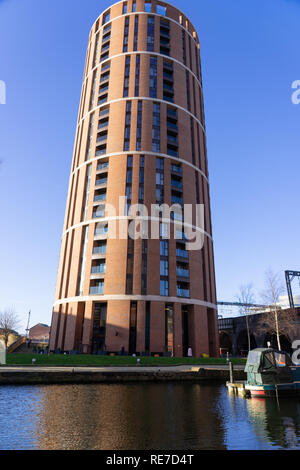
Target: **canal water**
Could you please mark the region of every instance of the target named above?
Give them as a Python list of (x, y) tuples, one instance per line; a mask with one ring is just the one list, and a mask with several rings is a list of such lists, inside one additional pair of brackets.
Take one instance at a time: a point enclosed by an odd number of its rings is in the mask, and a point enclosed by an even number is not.
[(40, 449), (44, 450), (64, 449), (75, 450), (88, 449), (109, 450), (155, 450), (252, 449), (300, 449), (300, 399), (283, 399), (278, 403), (272, 399), (245, 399), (227, 394), (226, 386), (190, 384), (131, 384), (127, 385), (88, 385), (32, 386), (0, 386), (0, 449)]

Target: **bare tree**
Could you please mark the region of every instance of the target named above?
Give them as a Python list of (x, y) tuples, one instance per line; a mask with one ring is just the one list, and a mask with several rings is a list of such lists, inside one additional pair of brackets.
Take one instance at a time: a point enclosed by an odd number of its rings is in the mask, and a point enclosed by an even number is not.
[(9, 336), (12, 332), (14, 330), (19, 326), (19, 320), (18, 316), (13, 308), (8, 308), (1, 312), (0, 313), (0, 334), (3, 336), (5, 345), (7, 348), (9, 337)]
[(250, 284), (240, 286), (238, 295), (236, 296), (239, 303), (244, 305), (239, 306), (240, 314), (240, 315), (245, 316), (247, 330), (248, 342), (248, 348), (249, 352), (251, 349), (250, 326), (249, 315), (252, 313), (250, 305), (255, 303), (255, 299), (254, 301), (253, 283), (248, 283)]
[(285, 335), (296, 327), (295, 324), (296, 316), (295, 312), (288, 310), (281, 310), (279, 303), (279, 297), (284, 291), (284, 284), (278, 273), (275, 273), (270, 269), (266, 271), (265, 278), (265, 289), (261, 295), (264, 302), (269, 308), (268, 312), (263, 313), (259, 322), (259, 326), (260, 330), (271, 334), (275, 334), (277, 338), (277, 344), (279, 351), (281, 348), (280, 336)]

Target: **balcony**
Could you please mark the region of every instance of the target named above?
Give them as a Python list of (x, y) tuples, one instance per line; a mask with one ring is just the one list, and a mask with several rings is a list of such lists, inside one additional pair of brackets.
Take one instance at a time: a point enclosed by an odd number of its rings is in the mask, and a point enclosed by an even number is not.
[(100, 97), (102, 94), (107, 92), (109, 88), (109, 84), (107, 84), (105, 85), (100, 87), (99, 92)]
[(109, 80), (110, 76), (110, 73), (109, 72), (105, 74), (106, 75), (101, 76), (100, 80), (100, 84), (102, 84)]
[(188, 259), (189, 256), (188, 251), (179, 249), (176, 249), (176, 256), (179, 258)]
[(178, 157), (178, 151), (172, 148), (171, 149), (168, 145), (167, 150), (167, 154), (171, 156)]
[(178, 128), (177, 124), (176, 124), (169, 120), (167, 120), (167, 128), (170, 129), (174, 130), (174, 131), (178, 132)]
[(171, 172), (181, 175), (182, 175), (182, 168), (180, 166), (176, 165), (173, 165), (172, 163), (171, 168)]
[(100, 106), (102, 104), (106, 103), (108, 99), (108, 95), (107, 94), (105, 95), (100, 98), (99, 98), (98, 102), (98, 106)]
[(107, 185), (107, 178), (102, 178), (97, 180), (96, 181), (95, 186), (97, 187), (105, 185)]
[(107, 50), (108, 52), (108, 50), (110, 46), (110, 42), (108, 42), (103, 45), (101, 50), (101, 54), (105, 53)]
[(172, 179), (171, 182), (171, 186), (180, 190), (183, 190), (183, 186), (182, 182), (175, 180)]
[(180, 268), (177, 268), (176, 271), (177, 277), (188, 278), (189, 278), (189, 270)]
[(97, 168), (97, 172), (107, 169), (109, 167), (109, 163), (108, 162), (105, 162), (98, 164)]
[(102, 246), (97, 246), (93, 248), (93, 255), (106, 255), (106, 245)]
[(105, 274), (106, 267), (105, 263), (102, 264), (94, 266), (92, 266), (91, 273), (92, 274)]
[(189, 298), (190, 296), (190, 291), (187, 289), (182, 289), (178, 287), (177, 288), (177, 295), (178, 297)]
[(102, 286), (91, 286), (90, 289), (90, 295), (103, 295), (104, 289), (104, 285), (100, 285)]
[(174, 146), (178, 147), (178, 141), (177, 136), (172, 136), (174, 135), (167, 134), (167, 139), (168, 143), (172, 144)]
[(183, 204), (183, 199), (181, 197), (173, 196), (172, 195), (171, 200), (172, 204), (178, 204), (182, 206)]
[(173, 85), (171, 85), (167, 84), (164, 80), (163, 85), (163, 89), (172, 92), (170, 93), (174, 93)]

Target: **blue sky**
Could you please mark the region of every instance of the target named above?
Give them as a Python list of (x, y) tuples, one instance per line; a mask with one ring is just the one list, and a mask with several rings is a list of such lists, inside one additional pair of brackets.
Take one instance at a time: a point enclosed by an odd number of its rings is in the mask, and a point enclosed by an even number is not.
[[(185, 12), (192, 20), (200, 36), (205, 99), (217, 286), (219, 300), (233, 300), (241, 283), (253, 282), (259, 293), (263, 287), (265, 270), (269, 267), (282, 272), (286, 269), (300, 269), (299, 250), (299, 142), (300, 107), (291, 103), (291, 83), (300, 78), (299, 50), (300, 0), (195, 0), (191, 1), (173, 0), (173, 4)], [(0, 252), (0, 309), (14, 305), (25, 327), (27, 311), (32, 309), (32, 324), (40, 321), (50, 323), (75, 130), (88, 35), (91, 26), (99, 14), (113, 2), (97, 0), (0, 0), (0, 77), (7, 85), (7, 105), (0, 105), (0, 158), (3, 162), (0, 168), (1, 237)]]

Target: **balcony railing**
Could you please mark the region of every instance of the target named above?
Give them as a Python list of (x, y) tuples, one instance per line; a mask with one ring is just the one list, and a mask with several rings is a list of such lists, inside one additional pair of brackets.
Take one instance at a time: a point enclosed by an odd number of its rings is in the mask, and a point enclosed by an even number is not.
[(183, 250), (179, 249), (176, 249), (176, 256), (181, 258), (188, 259), (189, 255), (188, 256), (188, 251)]
[(171, 186), (175, 187), (179, 189), (183, 189), (183, 186), (182, 182), (177, 181), (172, 179), (171, 182)]
[(107, 178), (103, 179), (96, 180), (96, 186), (95, 184), (96, 188), (98, 186), (106, 185), (107, 183)]
[(107, 154), (106, 153), (106, 145), (105, 148), (100, 150), (96, 151), (95, 156), (99, 156)]
[[(97, 247), (94, 247), (93, 250), (93, 254), (96, 255), (100, 254), (102, 255), (106, 255), (106, 246), (103, 247), (101, 246)], [(100, 233), (96, 234), (95, 232), (95, 236), (100, 235)]]
[(92, 266), (91, 273), (92, 274), (105, 274), (106, 267), (105, 264), (101, 264), (103, 265), (96, 266)]
[(104, 286), (93, 286), (91, 287), (90, 288), (90, 294), (93, 295), (103, 295), (104, 290)]
[(189, 298), (190, 296), (190, 291), (186, 289), (182, 289), (177, 287), (177, 296), (180, 297)]
[(94, 200), (94, 202), (102, 201), (106, 201), (106, 194), (101, 194), (99, 195), (95, 195)]
[(98, 164), (97, 169), (97, 171), (102, 171), (100, 170), (107, 169), (109, 167), (109, 163), (108, 162), (105, 162)]
[(176, 272), (178, 277), (190, 278), (189, 277), (189, 270), (178, 268), (177, 267)]

